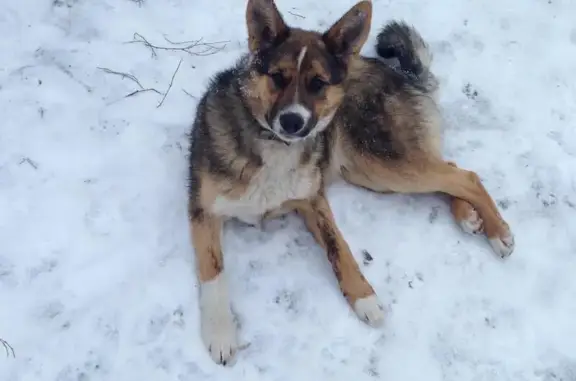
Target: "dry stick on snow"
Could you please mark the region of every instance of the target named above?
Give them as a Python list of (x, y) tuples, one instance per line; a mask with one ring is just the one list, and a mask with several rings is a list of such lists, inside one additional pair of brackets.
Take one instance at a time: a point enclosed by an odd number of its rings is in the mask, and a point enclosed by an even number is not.
[[(205, 56), (214, 54), (223, 49), (228, 41), (210, 42), (202, 42), (202, 39), (189, 41), (176, 42), (172, 41), (165, 37), (163, 38), (168, 42), (174, 46), (160, 46), (151, 44), (148, 40), (138, 33), (134, 33), (133, 40), (125, 43), (140, 43), (150, 49), (152, 57), (156, 57), (157, 55), (156, 50), (177, 51), (185, 52), (191, 55), (200, 56)], [(202, 48), (205, 50), (198, 51), (194, 51), (198, 48)], [(220, 46), (217, 44), (223, 44)]]
[(289, 11), (287, 12), (295, 16), (300, 18), (305, 19), (305, 17), (301, 15), (291, 11)]
[(140, 93), (151, 91), (155, 92), (159, 94), (162, 94), (157, 90), (152, 88), (148, 88), (146, 89), (136, 90), (126, 95), (125, 98), (127, 98), (136, 95)]
[[(165, 41), (173, 45), (188, 45), (183, 48), (188, 49), (193, 47), (200, 46), (215, 50), (214, 53), (223, 49), (226, 45), (226, 44), (230, 42), (229, 40), (209, 42), (203, 42), (203, 37), (197, 40), (175, 41), (170, 40), (166, 35), (162, 35)], [(220, 44), (222, 46), (216, 46)], [(190, 53), (193, 54), (195, 53)]]
[(24, 157), (20, 162), (19, 164), (27, 163), (28, 164), (34, 169), (37, 170), (38, 168), (38, 164), (34, 161), (31, 159), (27, 157)]
[(108, 74), (118, 75), (122, 77), (122, 79), (127, 78), (131, 80), (139, 86), (141, 88), (138, 90), (136, 90), (126, 95), (125, 98), (127, 98), (136, 95), (136, 94), (151, 91), (161, 95), (163, 94), (159, 91), (153, 88), (144, 88), (137, 78), (133, 75), (128, 73), (119, 72), (108, 69), (108, 68), (99, 67), (97, 68), (101, 70)]
[(6, 354), (7, 357), (10, 357), (11, 354), (15, 359), (15, 352), (13, 348), (9, 343), (2, 339), (0, 339), (0, 342), (4, 347)]
[(190, 97), (194, 99), (197, 99), (197, 97), (193, 95), (184, 89), (182, 89), (183, 92)]
[(163, 97), (157, 106), (157, 108), (161, 107), (165, 100), (173, 85), (174, 79), (179, 69), (182, 62), (182, 59), (180, 59), (180, 60), (177, 67), (172, 76), (171, 80), (167, 89)]
[(143, 87), (139, 81), (134, 75), (126, 73), (114, 71), (110, 69), (101, 67), (98, 67), (98, 69), (110, 74), (118, 75), (122, 77), (122, 79), (127, 78), (131, 80), (137, 84), (140, 88), (144, 88)]
[(125, 98), (133, 96), (139, 93), (151, 91), (163, 96), (160, 102), (158, 103), (157, 108), (161, 107), (165, 100), (173, 85), (174, 79), (182, 63), (182, 59), (180, 59), (177, 67), (173, 74), (167, 90), (163, 93), (153, 88), (144, 88), (138, 79), (132, 74), (115, 71), (107, 68), (99, 67), (97, 68), (108, 74), (118, 75), (122, 77), (122, 79), (127, 78), (137, 84), (140, 89), (132, 92), (126, 95)]
[[(207, 42), (202, 42), (202, 38), (197, 40), (183, 41), (172, 41), (164, 35), (164, 40), (174, 46), (160, 46), (151, 44), (148, 40), (138, 33), (134, 33), (133, 40), (125, 43), (140, 43), (149, 48), (153, 57), (157, 56), (156, 50), (175, 51), (187, 52), (189, 55), (202, 56), (206, 56), (214, 54), (223, 49), (229, 41)], [(174, 72), (166, 92), (163, 93), (153, 88), (145, 88), (134, 75), (126, 73), (114, 71), (107, 68), (97, 67), (106, 73), (121, 76), (122, 79), (127, 78), (137, 84), (140, 89), (126, 95), (125, 98), (133, 96), (139, 93), (152, 91), (163, 96), (157, 107), (158, 108), (162, 106), (173, 85), (175, 77), (182, 63), (181, 58)], [(196, 98), (185, 90), (183, 91), (192, 98)], [(195, 51), (194, 48), (204, 48), (200, 51)]]

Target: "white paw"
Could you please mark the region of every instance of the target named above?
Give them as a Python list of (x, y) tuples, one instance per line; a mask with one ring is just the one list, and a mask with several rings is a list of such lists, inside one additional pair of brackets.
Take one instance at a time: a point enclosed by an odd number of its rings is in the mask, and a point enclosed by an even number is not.
[(384, 310), (382, 305), (375, 294), (359, 299), (354, 303), (354, 309), (357, 315), (360, 319), (368, 324), (373, 327), (377, 327), (381, 326), (384, 320)]
[(500, 256), (501, 258), (505, 258), (511, 255), (514, 250), (515, 244), (514, 238), (513, 234), (509, 232), (508, 234), (502, 237), (498, 237), (490, 238), (489, 241), (492, 247), (496, 254)]
[(473, 234), (474, 235), (479, 234), (483, 232), (483, 220), (475, 209), (471, 209), (468, 215), (465, 219), (460, 220), (459, 223), (463, 231), (469, 234)]
[(203, 312), (201, 332), (203, 341), (211, 357), (216, 364), (230, 365), (238, 349), (237, 331), (231, 311), (229, 310), (210, 311)]
[(201, 333), (202, 339), (212, 359), (218, 364), (226, 365), (231, 363), (238, 349), (237, 329), (230, 306), (227, 284), (225, 276), (221, 273), (210, 281), (202, 283), (200, 297), (201, 325)]

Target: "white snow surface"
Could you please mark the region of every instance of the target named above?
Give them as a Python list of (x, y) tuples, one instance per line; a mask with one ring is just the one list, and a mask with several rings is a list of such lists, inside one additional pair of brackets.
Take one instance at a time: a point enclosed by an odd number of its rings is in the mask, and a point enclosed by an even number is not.
[[(240, 341), (247, 345), (230, 368), (214, 365), (200, 339), (197, 284), (186, 213), (187, 137), (198, 100), (213, 73), (232, 64), (246, 50), (245, 1), (233, 0), (21, 0), (0, 2), (0, 337), (12, 345), (16, 357), (0, 355), (0, 381), (283, 380), (475, 380), (576, 380), (576, 3), (572, 0), (374, 0), (372, 32), (363, 53), (373, 55), (377, 29), (389, 19), (403, 19), (414, 25), (430, 44), (434, 55), (433, 69), (441, 80), (441, 104), (445, 117), (445, 157), (479, 174), (515, 233), (516, 251), (505, 261), (494, 256), (486, 239), (464, 234), (451, 217), (446, 197), (439, 195), (379, 195), (338, 183), (328, 193), (338, 223), (362, 269), (386, 306), (386, 321), (376, 330), (359, 321), (340, 293), (325, 256), (295, 216), (268, 222), (263, 230), (231, 223), (224, 236), (226, 269), (233, 307), (240, 324)], [(280, 0), (276, 1), (290, 25), (324, 30), (354, 4), (354, 0)], [(140, 43), (127, 44), (136, 32), (156, 45), (171, 46), (163, 37), (173, 40), (230, 41), (214, 55), (201, 56), (159, 49), (155, 57)], [(162, 107), (156, 107), (162, 96), (151, 91), (123, 98), (139, 88), (132, 81), (104, 72), (98, 67), (134, 74), (144, 87), (165, 91), (181, 58), (182, 63)], [(363, 261), (365, 249), (374, 260)]]

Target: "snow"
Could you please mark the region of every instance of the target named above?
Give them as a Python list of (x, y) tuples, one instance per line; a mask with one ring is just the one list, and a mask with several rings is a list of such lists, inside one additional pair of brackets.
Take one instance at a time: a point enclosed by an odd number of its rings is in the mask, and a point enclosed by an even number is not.
[[(452, 221), (445, 196), (381, 195), (339, 184), (328, 191), (337, 221), (367, 277), (387, 307), (384, 326), (372, 329), (357, 319), (340, 294), (326, 259), (298, 218), (270, 221), (263, 230), (231, 223), (224, 236), (226, 266), (233, 306), (241, 325), (241, 342), (247, 345), (231, 368), (214, 365), (200, 339), (197, 288), (186, 215), (186, 138), (199, 97), (214, 72), (231, 64), (245, 50), (244, 1), (172, 0), (21, 0), (0, 3), (0, 337), (12, 344), (16, 357), (0, 355), (1, 381), (192, 380), (475, 380), (576, 380), (576, 370), (576, 69), (576, 3), (570, 0), (442, 0), (375, 0), (372, 33), (363, 52), (372, 55), (377, 28), (391, 17), (414, 23), (430, 44), (435, 57), (433, 68), (442, 81), (441, 105), (446, 119), (445, 155), (463, 167), (478, 172), (516, 235), (515, 253), (504, 262), (494, 256), (486, 239), (467, 235)], [(351, 6), (354, 1), (277, 0), (289, 24), (325, 29)], [(155, 58), (142, 43), (131, 43), (135, 33), (163, 47), (171, 40), (230, 41), (213, 55), (199, 56), (159, 49)], [(165, 92), (181, 58), (182, 63), (162, 107), (156, 107), (163, 96), (150, 91), (123, 98), (139, 88), (133, 82), (97, 68), (134, 74), (144, 87)], [(363, 249), (371, 254), (373, 261), (363, 261)]]

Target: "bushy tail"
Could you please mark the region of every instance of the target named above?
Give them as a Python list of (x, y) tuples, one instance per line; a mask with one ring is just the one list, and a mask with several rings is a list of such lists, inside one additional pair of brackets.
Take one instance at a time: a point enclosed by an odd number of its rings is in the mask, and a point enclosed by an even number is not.
[(430, 71), (430, 67), (432, 60), (432, 55), (427, 44), (415, 28), (399, 21), (391, 21), (383, 27), (377, 37), (376, 50), (378, 55), (385, 60), (390, 60), (397, 59), (401, 71), (415, 77), (426, 90), (430, 92), (435, 92), (438, 87), (438, 83), (435, 77)]

